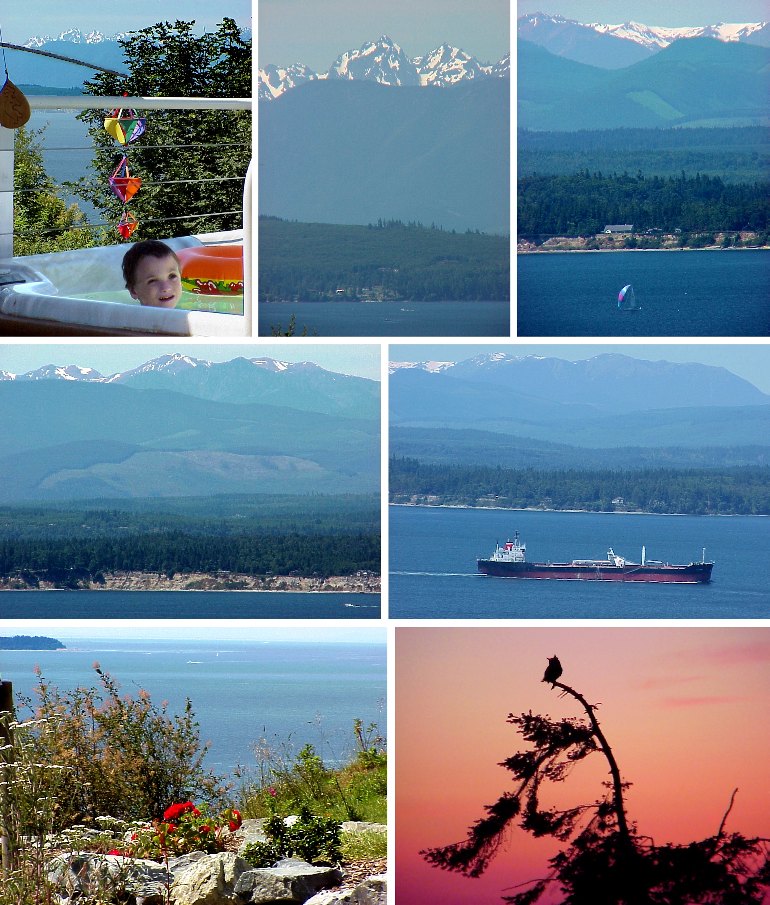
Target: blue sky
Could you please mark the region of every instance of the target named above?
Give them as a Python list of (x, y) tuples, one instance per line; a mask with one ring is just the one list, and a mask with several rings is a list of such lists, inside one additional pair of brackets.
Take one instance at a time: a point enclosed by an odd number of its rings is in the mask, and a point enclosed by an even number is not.
[(665, 360), (673, 362), (696, 362), (725, 368), (749, 381), (765, 393), (770, 393), (770, 344), (760, 343), (710, 344), (706, 343), (672, 344), (560, 344), (527, 343), (517, 341), (511, 344), (426, 344), (394, 345), (390, 347), (389, 359), (399, 361), (458, 361), (494, 351), (504, 351), (513, 355), (538, 355), (561, 358), (573, 361), (586, 359), (607, 352), (623, 354), (646, 360)]
[(0, 18), (4, 42), (23, 43), (32, 36), (48, 34), (55, 36), (70, 28), (78, 28), (84, 32), (98, 30), (108, 36), (149, 26), (161, 21), (196, 21), (201, 27), (201, 31), (215, 27), (227, 15), (243, 26), (251, 26), (251, 0), (228, 0), (224, 3), (213, 3), (208, 0), (166, 0), (162, 4), (149, 0), (131, 0), (127, 2), (105, 2), (95, 3), (90, 0), (69, 0), (65, 4), (58, 0), (37, 0), (31, 7), (17, 0), (5, 0)]
[(659, 0), (535, 0), (524, 2), (517, 0), (517, 16), (538, 11), (582, 22), (598, 22), (606, 24), (619, 24), (630, 21), (634, 21), (649, 25), (674, 27), (716, 24), (720, 22), (735, 23), (767, 21), (770, 17), (767, 0), (677, 0), (665, 4)]
[(0, 341), (0, 369), (15, 374), (24, 373), (48, 364), (63, 365), (73, 364), (93, 368), (106, 376), (133, 368), (161, 355), (178, 353), (210, 361), (226, 361), (238, 357), (267, 357), (290, 362), (311, 361), (328, 370), (376, 380), (380, 380), (380, 348), (378, 344), (325, 344), (298, 342), (279, 344), (263, 343), (250, 345), (221, 343), (215, 345), (196, 343), (128, 343), (121, 338), (87, 345), (78, 343), (63, 344), (59, 342), (15, 343)]
[(63, 620), (6, 619), (0, 622), (0, 634), (7, 636), (19, 635), (55, 637), (65, 643), (78, 639), (173, 640), (238, 641), (260, 643), (278, 642), (347, 643), (385, 644), (386, 630), (381, 626), (355, 627), (315, 626), (273, 625), (257, 620)]
[(258, 0), (259, 65), (303, 63), (318, 71), (326, 71), (339, 54), (387, 34), (411, 57), (423, 54), (446, 42), (458, 46), (485, 62), (496, 62), (508, 52), (510, 31), (509, 0), (420, 0), (305, 0)]

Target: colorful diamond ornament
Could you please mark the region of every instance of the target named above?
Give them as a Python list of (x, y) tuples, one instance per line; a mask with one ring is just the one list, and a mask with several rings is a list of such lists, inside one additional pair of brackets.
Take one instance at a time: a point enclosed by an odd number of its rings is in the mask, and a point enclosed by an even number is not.
[(118, 108), (112, 110), (104, 120), (104, 127), (108, 134), (126, 149), (108, 181), (112, 191), (123, 203), (123, 211), (117, 227), (118, 232), (127, 241), (138, 227), (137, 218), (127, 209), (126, 205), (141, 187), (142, 179), (130, 175), (128, 163), (128, 145), (140, 137), (146, 131), (146, 119), (139, 116), (135, 110), (130, 108)]
[(130, 176), (127, 157), (124, 155), (108, 181), (115, 195), (125, 204), (134, 196), (141, 186), (142, 182), (141, 178)]
[(104, 121), (104, 129), (122, 145), (126, 145), (138, 139), (146, 130), (146, 118), (139, 116), (134, 109), (113, 109)]

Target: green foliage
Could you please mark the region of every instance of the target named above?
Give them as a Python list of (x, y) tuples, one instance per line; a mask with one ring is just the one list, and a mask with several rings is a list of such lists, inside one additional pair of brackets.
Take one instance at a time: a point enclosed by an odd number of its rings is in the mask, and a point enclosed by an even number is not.
[(341, 852), (343, 864), (356, 861), (382, 859), (387, 857), (387, 833), (379, 831), (363, 831), (361, 832), (343, 832), (341, 838)]
[(642, 173), (605, 176), (587, 169), (570, 175), (527, 175), (518, 180), (518, 233), (520, 237), (567, 236), (593, 235), (599, 233), (609, 224), (632, 223), (636, 232), (657, 228), (671, 234), (677, 229), (694, 233), (747, 230), (767, 232), (770, 221), (770, 187), (767, 182), (731, 185), (716, 177), (697, 175), (689, 179), (682, 171), (679, 177), (645, 177)]
[(44, 168), (40, 138), (43, 130), (31, 131), (22, 126), (14, 132), (14, 254), (18, 256), (86, 247), (96, 244), (99, 237), (86, 227), (86, 215), (75, 205), (68, 205), (56, 195), (56, 187)]
[(41, 789), (42, 796), (54, 803), (54, 824), (57, 829), (105, 814), (124, 819), (137, 819), (161, 815), (168, 802), (181, 799), (192, 792), (209, 801), (218, 801), (225, 791), (218, 778), (202, 766), (207, 747), (200, 744), (198, 724), (188, 700), (182, 715), (170, 715), (165, 704), (156, 707), (147, 692), (140, 690), (135, 698), (121, 693), (116, 681), (95, 664), (94, 668), (101, 686), (63, 691), (53, 686), (39, 673), (35, 692), (37, 721), (33, 733), (36, 754), (40, 761), (67, 774), (67, 785)]
[(280, 859), (294, 857), (312, 864), (335, 864), (341, 861), (341, 824), (331, 818), (315, 817), (308, 808), (302, 807), (298, 819), (286, 821), (275, 814), (266, 822), (265, 829), (269, 843), (256, 843), (246, 847), (240, 855), (255, 867), (270, 866)]
[[(618, 510), (706, 515), (721, 514), (770, 515), (770, 467), (736, 467), (720, 469), (672, 468), (628, 469), (554, 469), (514, 468), (426, 463), (413, 458), (393, 457), (390, 462), (390, 497), (392, 502), (424, 502), (467, 505), (491, 505), (504, 508), (541, 508), (563, 510), (613, 511)], [(618, 498), (623, 500), (622, 505), (613, 503)]]
[[(251, 155), (251, 113), (244, 111), (151, 111), (147, 113), (147, 132), (130, 148), (129, 157), (132, 174), (143, 178), (141, 189), (129, 206), (140, 222), (135, 238), (163, 238), (174, 235), (241, 228), (243, 182)], [(216, 31), (200, 35), (194, 33), (195, 22), (161, 22), (121, 38), (128, 74), (125, 78), (102, 72), (83, 85), (87, 93), (106, 96), (251, 97), (251, 42), (242, 40), (236, 21), (224, 16)], [(80, 117), (91, 124), (95, 151), (91, 179), (81, 180), (77, 192), (96, 206), (109, 222), (117, 222), (123, 206), (112, 193), (107, 181), (122, 153), (103, 129), (104, 112), (86, 112)]]
[(137, 858), (147, 858), (160, 861), (172, 855), (180, 855), (198, 851), (214, 853), (225, 850), (225, 830), (234, 831), (241, 825), (240, 812), (229, 808), (214, 817), (209, 816), (206, 804), (199, 808), (189, 801), (170, 805), (164, 813), (162, 820), (155, 821), (152, 825), (142, 827), (132, 834), (129, 843), (110, 853)]
[(355, 756), (342, 766), (328, 767), (312, 745), (307, 744), (297, 751), (289, 744), (276, 748), (263, 739), (256, 750), (259, 778), (256, 785), (243, 793), (242, 811), (246, 816), (259, 817), (270, 815), (295, 813), (302, 808), (340, 820), (365, 820), (371, 822), (387, 822), (387, 757), (382, 739), (375, 723), (365, 727), (361, 720), (354, 720)]
[(233, 497), (133, 505), (121, 500), (114, 508), (62, 509), (30, 507), (0, 507), (0, 575), (26, 571), (33, 583), (45, 577), (58, 582), (96, 580), (100, 572), (136, 570), (170, 575), (206, 571), (228, 571), (252, 575), (350, 575), (362, 569), (380, 574), (379, 504), (375, 497), (353, 495), (288, 497), (267, 495), (256, 497)]
[(259, 223), (259, 301), (370, 301), (396, 299), (428, 301), (441, 300), (509, 300), (509, 238), (469, 232), (462, 234), (391, 220), (368, 226), (349, 226), (287, 222), (274, 217), (261, 217)]

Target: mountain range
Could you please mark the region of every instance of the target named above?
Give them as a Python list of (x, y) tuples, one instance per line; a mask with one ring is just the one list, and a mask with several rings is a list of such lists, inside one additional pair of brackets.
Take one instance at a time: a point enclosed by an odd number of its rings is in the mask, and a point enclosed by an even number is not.
[(622, 128), (663, 128), (677, 126), (726, 126), (767, 124), (768, 118), (767, 99), (770, 94), (770, 48), (744, 43), (722, 41), (704, 36), (674, 42), (654, 55), (621, 69), (606, 69), (557, 55), (529, 41), (518, 40), (518, 125), (529, 130), (555, 131), (596, 130)]
[(286, 66), (269, 64), (258, 70), (258, 100), (273, 100), (300, 84), (314, 80), (365, 80), (391, 86), (445, 86), (472, 79), (509, 77), (510, 71), (510, 54), (494, 64), (486, 64), (459, 48), (444, 43), (423, 55), (412, 58), (408, 57), (397, 43), (386, 34), (373, 41), (367, 42), (357, 49), (352, 49), (340, 54), (325, 72), (316, 72), (303, 64), (296, 63)]
[(615, 467), (639, 467), (654, 461), (674, 466), (770, 463), (770, 396), (723, 368), (702, 365), (640, 360), (611, 352), (578, 362), (532, 356), (518, 357), (502, 352), (458, 362), (393, 362), (390, 367), (390, 429), (391, 453), (435, 460), (540, 467), (586, 467), (598, 460)]
[[(127, 37), (131, 32), (123, 32), (108, 36), (96, 30), (82, 31), (77, 28), (70, 28), (55, 36), (47, 34), (33, 36), (18, 46), (71, 58), (96, 67), (102, 67), (119, 72), (125, 71), (125, 55), (119, 41)], [(84, 80), (92, 78), (95, 70), (89, 70), (89, 66), (79, 66), (37, 54), (6, 48), (4, 52), (8, 68), (14, 83), (25, 88), (32, 86), (43, 86), (49, 89), (71, 90), (81, 88)], [(251, 39), (251, 28), (242, 28), (241, 32), (245, 40)]]
[(509, 137), (510, 91), (508, 79), (489, 78), (465, 80), (436, 91), (410, 86), (394, 89), (371, 81), (338, 79), (308, 81), (273, 102), (261, 106), (259, 120), (259, 213), (304, 222), (365, 225), (391, 219), (465, 231), (469, 229), (504, 235), (509, 233)]
[(313, 363), (290, 364), (265, 358), (213, 363), (178, 354), (157, 358), (127, 372), (106, 376), (76, 365), (46, 367), (23, 374), (0, 373), (0, 415), (4, 424), (18, 426), (0, 436), (0, 467), (4, 472), (0, 502), (195, 496), (229, 493), (372, 493), (379, 486), (379, 388), (376, 382), (326, 371)]
[(705, 37), (727, 42), (743, 42), (770, 47), (770, 22), (721, 24), (677, 28), (653, 26), (632, 22), (614, 25), (599, 23), (584, 23), (563, 17), (539, 12), (521, 16), (517, 21), (518, 38), (540, 45), (553, 54), (584, 63), (609, 69), (623, 68), (645, 59), (678, 40)]

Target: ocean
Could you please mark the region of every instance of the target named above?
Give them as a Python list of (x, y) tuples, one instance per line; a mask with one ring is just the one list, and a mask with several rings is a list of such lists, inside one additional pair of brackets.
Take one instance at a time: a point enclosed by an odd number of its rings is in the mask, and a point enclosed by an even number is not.
[[(527, 254), (517, 256), (517, 316), (519, 336), (770, 336), (770, 250), (703, 251), (611, 252)], [(640, 310), (624, 311), (617, 308), (618, 291), (629, 282), (633, 285)]]
[[(150, 640), (99, 640), (84, 638), (63, 641), (68, 649), (60, 651), (0, 651), (0, 669), (3, 679), (12, 682), (17, 708), (22, 696), (31, 696), (36, 683), (34, 668), (38, 665), (46, 679), (63, 690), (100, 684), (92, 665), (96, 662), (120, 684), (122, 692), (135, 696), (140, 688), (147, 690), (156, 706), (168, 700), (170, 713), (182, 713), (188, 696), (199, 724), (201, 742), (211, 742), (206, 765), (216, 773), (231, 778), (239, 767), (255, 767), (254, 744), (264, 737), (276, 750), (291, 744), (296, 752), (306, 743), (311, 743), (329, 765), (345, 761), (354, 749), (353, 721), (359, 717), (366, 724), (376, 722), (382, 735), (386, 734), (386, 648), (384, 643), (284, 643), (280, 641), (217, 641), (215, 631), (208, 641)], [(18, 716), (29, 716), (29, 711), (18, 707)]]
[(186, 618), (221, 619), (380, 619), (380, 594), (318, 592), (314, 593), (250, 591), (63, 591), (0, 591), (0, 618), (19, 618), (126, 619)]
[(260, 303), (258, 307), (259, 336), (271, 336), (274, 326), (286, 331), (292, 314), (296, 319), (296, 335), (302, 335), (304, 328), (310, 336), (356, 336), (379, 337), (428, 336), (469, 337), (510, 335), (510, 307), (508, 302), (479, 301), (475, 302), (391, 302), (369, 303), (336, 302), (316, 303)]
[[(761, 517), (718, 517), (567, 512), (547, 512), (391, 506), (390, 511), (389, 615), (394, 618), (527, 619), (732, 619), (770, 617), (770, 519)], [(518, 529), (530, 560), (545, 561), (603, 558), (610, 545), (618, 555), (637, 561), (645, 544), (647, 557), (681, 564), (700, 560), (705, 546), (706, 558), (715, 562), (710, 585), (688, 585), (509, 579), (484, 576), (477, 572), (475, 559), (487, 556)]]

